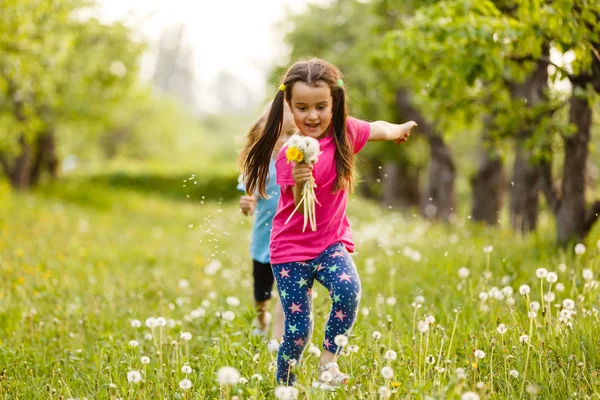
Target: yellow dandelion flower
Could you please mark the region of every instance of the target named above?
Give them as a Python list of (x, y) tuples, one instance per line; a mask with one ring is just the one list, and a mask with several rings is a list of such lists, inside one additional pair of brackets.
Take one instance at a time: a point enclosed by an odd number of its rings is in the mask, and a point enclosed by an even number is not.
[(392, 386), (394, 387), (398, 387), (402, 385), (398, 382), (394, 381), (393, 383), (392, 381)]
[(296, 163), (302, 162), (304, 158), (304, 154), (298, 148), (294, 147), (289, 147), (286, 151), (286, 157), (288, 161), (288, 163), (291, 161), (298, 162)]

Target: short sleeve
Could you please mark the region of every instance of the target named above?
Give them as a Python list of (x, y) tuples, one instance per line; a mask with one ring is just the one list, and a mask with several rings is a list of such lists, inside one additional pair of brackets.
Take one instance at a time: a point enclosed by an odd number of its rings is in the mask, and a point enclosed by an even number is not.
[(292, 186), (296, 184), (292, 176), (292, 170), (293, 166), (292, 163), (288, 163), (285, 154), (285, 147), (280, 150), (278, 154), (276, 162), (276, 181), (277, 185), (282, 186)]
[(236, 189), (245, 193), (246, 192), (245, 187), (243, 180), (242, 174), (241, 173), (238, 177), (238, 184), (236, 188)]
[(353, 146), (354, 150), (354, 154), (358, 153), (363, 149), (367, 142), (370, 134), (370, 126), (368, 122), (351, 117), (348, 117), (346, 121), (346, 126), (347, 132), (350, 136)]

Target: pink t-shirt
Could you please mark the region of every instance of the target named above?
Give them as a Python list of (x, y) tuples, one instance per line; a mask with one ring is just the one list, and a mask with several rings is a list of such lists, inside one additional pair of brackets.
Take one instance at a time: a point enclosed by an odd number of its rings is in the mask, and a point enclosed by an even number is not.
[[(277, 264), (310, 260), (315, 258), (331, 245), (340, 241), (350, 253), (354, 251), (354, 245), (350, 225), (346, 215), (348, 196), (348, 190), (339, 190), (333, 194), (333, 189), (337, 176), (335, 158), (335, 143), (331, 134), (319, 141), (322, 153), (314, 166), (313, 175), (316, 183), (315, 194), (320, 204), (315, 204), (317, 228), (313, 233), (309, 223), (303, 233), (304, 216), (298, 210), (286, 225), (285, 222), (295, 208), (292, 188), (295, 184), (292, 174), (293, 163), (288, 163), (285, 154), (285, 146), (279, 153), (276, 161), (277, 183), (280, 187), (281, 194), (276, 213), (273, 220), (270, 245), (271, 264)], [(368, 122), (349, 117), (347, 117), (346, 130), (356, 154), (365, 146), (370, 134), (370, 126)]]

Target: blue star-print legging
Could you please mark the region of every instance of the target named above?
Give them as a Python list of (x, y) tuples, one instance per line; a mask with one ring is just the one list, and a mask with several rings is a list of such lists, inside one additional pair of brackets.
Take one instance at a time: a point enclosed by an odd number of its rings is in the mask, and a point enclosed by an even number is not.
[(301, 360), (302, 354), (311, 336), (313, 328), (312, 299), (312, 289), (315, 278), (328, 290), (332, 300), (332, 307), (326, 326), (323, 348), (333, 353), (337, 353), (338, 349), (334, 340), (337, 335), (343, 335), (348, 336), (355, 320), (361, 293), (361, 286), (356, 267), (349, 253), (340, 242), (330, 246), (315, 259), (302, 262), (295, 262), (276, 264), (272, 267), (282, 305), (284, 310), (285, 322), (285, 329), (282, 342), (279, 349), (277, 360), (277, 383), (291, 385), (295, 382), (295, 376), (292, 371), (292, 367)]

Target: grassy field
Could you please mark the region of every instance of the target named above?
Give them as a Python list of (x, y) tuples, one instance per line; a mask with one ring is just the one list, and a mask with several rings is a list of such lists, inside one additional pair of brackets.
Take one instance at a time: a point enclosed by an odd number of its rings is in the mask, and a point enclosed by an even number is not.
[[(275, 354), (268, 351), (266, 343), (250, 335), (253, 316), (251, 269), (247, 251), (251, 221), (238, 212), (236, 202), (226, 195), (196, 189), (204, 177), (188, 177), (164, 190), (150, 182), (134, 185), (117, 173), (89, 179), (70, 177), (53, 186), (46, 186), (32, 194), (16, 194), (0, 187), (0, 398), (13, 399), (159, 399), (269, 399), (275, 397), (274, 366)], [(453, 227), (440, 226), (354, 198), (349, 209), (358, 251), (355, 257), (363, 284), (361, 312), (340, 366), (353, 377), (347, 389), (329, 395), (309, 387), (316, 374), (317, 356), (307, 352), (298, 367), (299, 398), (375, 399), (380, 397), (425, 399), (576, 398), (599, 398), (600, 338), (598, 307), (598, 229), (590, 237), (583, 254), (555, 249), (551, 219), (545, 218), (538, 233), (525, 238), (515, 237), (509, 230), (480, 228), (461, 217)], [(311, 341), (319, 348), (329, 304), (326, 291), (317, 284), (315, 304), (315, 332)], [(217, 371), (225, 365), (237, 369), (242, 377), (233, 385), (219, 384)], [(147, 328), (146, 319), (163, 317), (165, 326)], [(541, 268), (557, 274), (557, 282), (549, 280)]]

